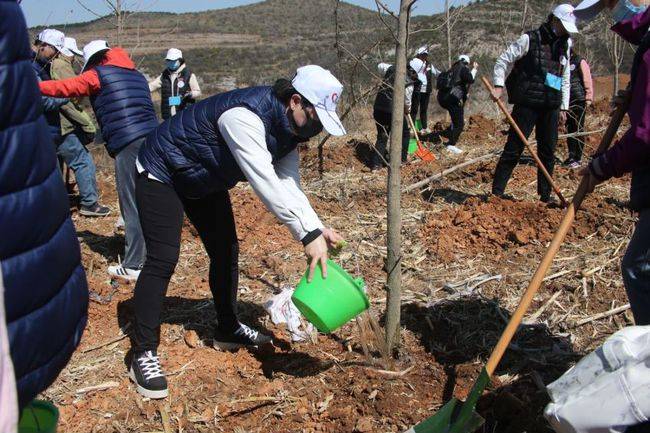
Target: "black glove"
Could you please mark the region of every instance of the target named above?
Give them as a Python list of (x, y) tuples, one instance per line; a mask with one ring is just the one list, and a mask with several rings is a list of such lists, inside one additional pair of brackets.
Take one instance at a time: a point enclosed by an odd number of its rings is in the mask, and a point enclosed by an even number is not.
[(94, 143), (96, 133), (94, 132), (90, 133), (92, 132), (81, 131), (80, 133), (80, 137), (79, 137), (81, 141), (84, 145), (88, 145)]

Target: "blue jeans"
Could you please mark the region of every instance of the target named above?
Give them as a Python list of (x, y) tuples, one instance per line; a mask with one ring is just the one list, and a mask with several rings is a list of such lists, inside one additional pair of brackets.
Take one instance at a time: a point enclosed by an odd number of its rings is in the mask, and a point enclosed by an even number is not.
[(633, 234), (622, 262), (622, 271), (623, 279), (634, 317), (636, 325), (650, 325), (650, 208), (640, 211), (639, 220)]
[(80, 198), (80, 202), (82, 206), (91, 206), (98, 202), (98, 192), (96, 181), (96, 168), (92, 157), (75, 134), (71, 133), (63, 137), (63, 141), (57, 147), (57, 155), (63, 158), (67, 166), (73, 170), (79, 190)]

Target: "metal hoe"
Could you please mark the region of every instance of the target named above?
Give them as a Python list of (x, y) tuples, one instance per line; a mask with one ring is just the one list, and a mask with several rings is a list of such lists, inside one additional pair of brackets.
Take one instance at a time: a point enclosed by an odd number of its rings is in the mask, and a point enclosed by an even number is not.
[[(467, 399), (463, 402), (455, 398), (448, 402), (435, 414), (405, 432), (406, 433), (472, 433), (483, 424), (484, 420), (475, 410), (476, 404), (483, 392), (522, 320), (525, 313), (529, 307), (569, 230), (575, 218), (576, 213), (587, 193), (587, 177), (583, 178), (564, 215), (559, 228), (555, 234), (549, 247), (521, 299), (519, 304), (486, 364), (474, 385)], [(602, 138), (596, 154), (606, 151), (614, 138), (622, 120), (625, 114), (625, 109), (619, 107), (613, 114), (609, 125)]]

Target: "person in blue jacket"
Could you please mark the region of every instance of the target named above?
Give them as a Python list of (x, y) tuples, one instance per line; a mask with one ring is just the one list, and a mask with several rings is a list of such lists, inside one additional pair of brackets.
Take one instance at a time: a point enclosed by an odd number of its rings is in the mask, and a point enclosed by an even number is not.
[(87, 320), (88, 292), (85, 273), (80, 262), (80, 250), (75, 230), (69, 214), (69, 202), (62, 178), (58, 170), (54, 144), (45, 117), (36, 78), (32, 70), (32, 55), (24, 17), (18, 4), (11, 0), (0, 0), (0, 136), (0, 268), (5, 288), (4, 298), (11, 355), (15, 372), (19, 404), (22, 408), (50, 385), (66, 365), (79, 342)]
[(255, 347), (271, 343), (271, 338), (240, 322), (237, 312), (238, 268), (239, 248), (229, 189), (246, 180), (268, 209), (288, 228), (294, 239), (301, 242), (310, 264), (310, 280), (319, 262), (324, 278), (327, 274), (328, 248), (342, 241), (342, 237), (322, 224), (300, 187), (298, 144), (318, 135), (323, 129), (333, 135), (344, 135), (345, 130), (336, 113), (336, 106), (343, 89), (341, 83), (328, 71), (316, 65), (300, 67), (292, 80), (278, 80), (275, 85), (244, 88), (212, 96), (192, 105), (164, 122), (148, 135), (137, 159), (136, 199), (146, 245), (146, 260), (134, 292), (135, 340), (129, 374), (141, 394), (150, 398), (163, 398), (168, 395), (167, 382), (157, 354), (163, 298), (179, 257), (184, 212), (195, 227), (210, 258), (209, 281), (217, 315), (214, 332), (215, 346), (227, 350), (243, 347)]
[[(51, 61), (58, 56), (64, 45), (64, 34), (54, 29), (44, 29), (38, 36), (35, 42), (33, 57), (32, 67), (39, 82), (51, 80)], [(67, 103), (70, 99), (44, 96), (42, 98), (45, 117), (55, 146), (60, 145), (62, 141), (60, 117), (60, 108)]]

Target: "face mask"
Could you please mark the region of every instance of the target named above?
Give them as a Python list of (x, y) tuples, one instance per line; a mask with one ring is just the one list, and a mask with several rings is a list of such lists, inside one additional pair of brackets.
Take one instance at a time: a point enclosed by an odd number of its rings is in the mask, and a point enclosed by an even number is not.
[(296, 123), (292, 112), (288, 112), (288, 119), (291, 127), (297, 136), (303, 139), (309, 139), (319, 134), (323, 129), (321, 122), (316, 118), (312, 118), (308, 116), (306, 123), (302, 126), (298, 126)]
[(180, 60), (176, 60), (172, 61), (173, 60), (167, 60), (166, 62), (166, 66), (170, 71), (174, 71), (178, 69), (180, 66)]
[(644, 6), (636, 6), (629, 1), (631, 0), (619, 0), (611, 12), (614, 22), (617, 23), (628, 19), (639, 13), (644, 11), (647, 8)]

